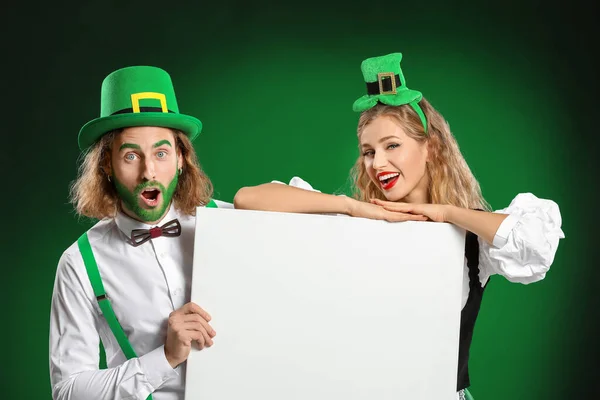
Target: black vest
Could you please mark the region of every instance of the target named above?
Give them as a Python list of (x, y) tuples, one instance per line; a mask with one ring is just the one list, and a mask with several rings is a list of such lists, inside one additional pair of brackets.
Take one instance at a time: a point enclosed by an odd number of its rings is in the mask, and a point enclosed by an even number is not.
[(479, 278), (479, 248), (478, 237), (471, 232), (467, 232), (465, 246), (465, 253), (467, 260), (469, 279), (469, 294), (466, 304), (461, 312), (458, 371), (457, 391), (469, 387), (470, 383), (468, 368), (469, 351), (471, 345), (474, 327), (479, 311), (484, 290), (488, 283), (482, 287)]

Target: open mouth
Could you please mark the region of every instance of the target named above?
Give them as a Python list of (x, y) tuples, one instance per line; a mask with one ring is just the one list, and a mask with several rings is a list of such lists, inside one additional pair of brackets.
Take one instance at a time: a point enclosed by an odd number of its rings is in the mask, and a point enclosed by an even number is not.
[(142, 200), (143, 200), (145, 204), (151, 207), (154, 207), (158, 205), (160, 196), (160, 190), (159, 190), (155, 188), (148, 188), (141, 192), (140, 196)]
[(397, 182), (399, 178), (400, 174), (397, 172), (385, 172), (377, 174), (377, 178), (383, 190), (390, 190)]

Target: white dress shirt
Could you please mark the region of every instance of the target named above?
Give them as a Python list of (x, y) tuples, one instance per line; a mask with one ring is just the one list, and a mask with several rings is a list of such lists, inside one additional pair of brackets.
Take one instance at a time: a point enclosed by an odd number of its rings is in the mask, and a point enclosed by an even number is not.
[[(559, 240), (565, 237), (561, 227), (562, 221), (558, 205), (551, 200), (541, 199), (530, 193), (521, 193), (514, 198), (508, 207), (493, 212), (508, 214), (498, 229), (491, 245), (482, 239), (478, 238), (480, 248), (479, 257), (479, 278), (482, 285), (486, 283), (491, 275), (498, 274), (513, 282), (527, 284), (543, 280), (552, 263), (559, 244)], [(466, 256), (463, 273), (462, 308), (466, 305), (469, 293), (469, 277)], [(293, 177), (289, 183), (290, 186), (318, 192), (310, 184), (298, 177)], [(284, 184), (277, 180), (271, 183)]]
[[(101, 312), (93, 292), (77, 242), (72, 245), (62, 254), (57, 267), (51, 306), (50, 329), (50, 371), (53, 400), (123, 399), (146, 399), (150, 393), (155, 400), (183, 400), (185, 384), (185, 363), (173, 369), (165, 358), (164, 349), (169, 314), (190, 301), (195, 223), (195, 217), (181, 214), (172, 206), (158, 225), (162, 225), (175, 218), (179, 219), (182, 230), (180, 237), (157, 237), (134, 248), (127, 240), (133, 229), (148, 229), (152, 227), (120, 213), (113, 219), (104, 219), (93, 226), (87, 233), (107, 295), (122, 327), (138, 357), (127, 360)], [(99, 370), (99, 338), (105, 347), (107, 369)], [(233, 208), (232, 204), (215, 200), (219, 208)]]

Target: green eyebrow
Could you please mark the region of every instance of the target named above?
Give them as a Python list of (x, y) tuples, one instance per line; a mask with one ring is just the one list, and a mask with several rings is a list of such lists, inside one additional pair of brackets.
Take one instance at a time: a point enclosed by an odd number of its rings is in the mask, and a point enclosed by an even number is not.
[(126, 148), (136, 149), (141, 150), (141, 148), (139, 145), (131, 143), (125, 143), (120, 146), (119, 151), (121, 151)]
[(167, 145), (171, 147), (172, 147), (170, 141), (165, 139), (158, 142), (153, 145), (153, 148), (156, 148), (162, 145)]

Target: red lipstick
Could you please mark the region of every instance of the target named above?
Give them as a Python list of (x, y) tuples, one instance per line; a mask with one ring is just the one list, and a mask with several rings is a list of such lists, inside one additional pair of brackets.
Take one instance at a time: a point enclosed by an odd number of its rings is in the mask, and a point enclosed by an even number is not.
[(388, 171), (384, 171), (376, 174), (376, 176), (382, 189), (387, 191), (393, 188), (397, 182), (399, 178), (400, 174), (397, 172)]

